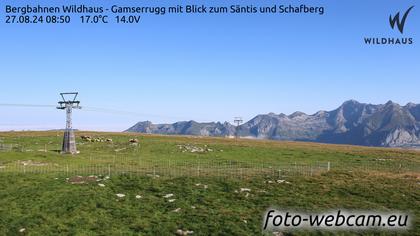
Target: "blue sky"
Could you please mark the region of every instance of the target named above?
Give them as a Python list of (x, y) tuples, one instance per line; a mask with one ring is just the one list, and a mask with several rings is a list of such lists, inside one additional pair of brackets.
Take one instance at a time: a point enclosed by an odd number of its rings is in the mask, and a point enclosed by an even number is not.
[[(132, 25), (85, 25), (75, 22), (68, 25), (9, 25), (4, 23), (4, 9), (7, 4), (22, 6), (32, 1), (5, 1), (1, 2), (0, 45), (2, 54), (0, 58), (1, 84), (0, 103), (47, 104), (55, 105), (59, 98), (59, 92), (78, 91), (82, 106), (135, 112), (136, 114), (121, 113), (117, 114), (94, 112), (87, 109), (74, 112), (74, 127), (80, 129), (117, 131), (126, 129), (138, 121), (150, 120), (156, 123), (193, 119), (199, 121), (232, 121), (234, 116), (241, 116), (247, 120), (258, 114), (271, 112), (288, 114), (297, 111), (313, 113), (319, 110), (331, 110), (350, 98), (369, 103), (384, 103), (390, 100), (403, 104), (410, 102), (420, 103), (420, 63), (419, 36), (420, 5), (414, 7), (407, 19), (403, 36), (414, 38), (415, 44), (408, 46), (368, 46), (363, 43), (363, 37), (402, 37), (399, 32), (390, 28), (388, 21), (389, 15), (406, 9), (417, 2), (408, 0), (354, 1), (212, 1), (213, 5), (227, 6), (239, 3), (243, 5), (301, 4), (325, 6), (325, 15), (276, 14), (270, 15), (253, 14), (243, 15), (142, 15), (141, 23)], [(0, 130), (42, 129), (63, 128), (65, 112), (52, 108), (0, 107)], [(166, 5), (178, 3), (173, 1), (66, 1), (66, 3), (109, 6), (114, 4), (128, 6), (139, 5), (143, 2), (149, 5)], [(60, 5), (64, 1), (36, 1), (43, 5)], [(182, 1), (187, 4), (193, 1)]]

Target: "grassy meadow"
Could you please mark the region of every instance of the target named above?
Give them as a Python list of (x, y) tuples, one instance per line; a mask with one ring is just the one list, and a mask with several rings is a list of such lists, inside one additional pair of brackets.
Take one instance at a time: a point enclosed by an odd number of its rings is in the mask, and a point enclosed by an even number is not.
[[(60, 155), (62, 131), (45, 132), (0, 132), (0, 235), (180, 235), (192, 230), (194, 235), (273, 235), (268, 232), (262, 232), (262, 217), (266, 209), (272, 206), (282, 209), (307, 212), (323, 212), (333, 209), (385, 211), (409, 213), (415, 217), (410, 231), (368, 231), (350, 232), (318, 231), (299, 231), (281, 232), (285, 235), (420, 235), (420, 152), (411, 150), (321, 144), (315, 143), (176, 136), (162, 136), (127, 133), (76, 132), (79, 155)], [(83, 134), (99, 141), (91, 142), (81, 139)], [(129, 143), (129, 139), (138, 139), (138, 144)], [(249, 192), (241, 192), (240, 188), (249, 188)], [(125, 194), (121, 198), (115, 194)]]

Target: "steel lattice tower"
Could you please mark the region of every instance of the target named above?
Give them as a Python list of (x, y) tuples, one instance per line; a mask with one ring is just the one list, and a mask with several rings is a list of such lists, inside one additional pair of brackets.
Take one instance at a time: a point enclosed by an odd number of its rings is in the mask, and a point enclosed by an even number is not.
[[(72, 109), (82, 109), (79, 105), (81, 101), (76, 101), (77, 96), (79, 92), (72, 92), (68, 93), (60, 93), (61, 96), (63, 100), (58, 102), (59, 106), (57, 106), (57, 109), (66, 110), (66, 127), (64, 133), (62, 148), (61, 153), (64, 154), (77, 154), (78, 152), (76, 148), (76, 143), (75, 138), (74, 131), (72, 127)], [(71, 96), (74, 98), (70, 99), (66, 99), (65, 97), (67, 96)]]
[(234, 123), (236, 123), (237, 124), (235, 128), (235, 136), (237, 140), (239, 137), (239, 135), (238, 130), (240, 125), (243, 121), (242, 117), (234, 117)]

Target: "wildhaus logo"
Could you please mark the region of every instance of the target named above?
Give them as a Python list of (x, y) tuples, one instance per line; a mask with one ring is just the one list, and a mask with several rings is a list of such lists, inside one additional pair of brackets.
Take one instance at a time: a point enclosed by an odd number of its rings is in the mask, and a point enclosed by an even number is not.
[[(381, 38), (375, 37), (365, 37), (364, 40), (365, 44), (372, 45), (410, 45), (414, 43), (413, 38), (411, 37), (379, 37)], [(400, 12), (397, 12), (394, 16), (390, 15), (389, 18), (389, 22), (391, 29), (397, 30), (395, 29), (396, 27), (403, 36), (405, 24), (408, 16), (410, 12), (414, 7), (415, 6), (412, 6), (406, 10), (401, 18)]]
[(390, 14), (389, 20), (391, 28), (394, 29), (395, 24), (397, 24), (398, 29), (403, 35), (403, 33), (405, 22), (409, 13), (414, 6), (412, 6), (405, 12), (401, 20), (400, 19), (400, 12), (398, 12), (393, 18)]

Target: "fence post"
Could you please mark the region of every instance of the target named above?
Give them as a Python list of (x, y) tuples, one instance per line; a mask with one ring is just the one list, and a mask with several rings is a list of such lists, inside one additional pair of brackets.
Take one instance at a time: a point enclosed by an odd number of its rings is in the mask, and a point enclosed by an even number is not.
[(233, 177), (232, 165), (232, 161), (230, 159), (230, 169), (229, 167), (230, 171), (231, 177)]
[(327, 165), (327, 171), (330, 171), (330, 162), (328, 162)]
[(167, 160), (166, 169), (167, 169), (166, 172), (167, 170), (167, 174), (170, 178), (171, 176), (171, 170), (172, 172), (170, 164), (170, 159)]
[(111, 177), (111, 171), (110, 164), (108, 164), (108, 176)]

